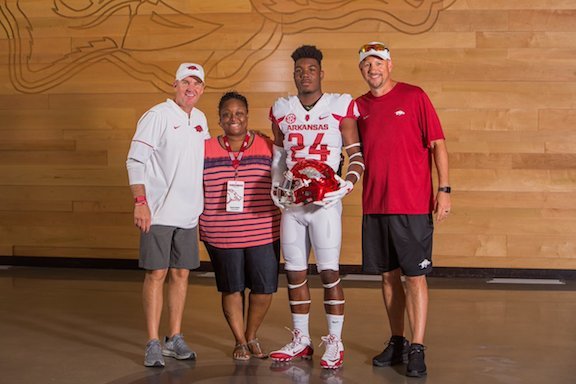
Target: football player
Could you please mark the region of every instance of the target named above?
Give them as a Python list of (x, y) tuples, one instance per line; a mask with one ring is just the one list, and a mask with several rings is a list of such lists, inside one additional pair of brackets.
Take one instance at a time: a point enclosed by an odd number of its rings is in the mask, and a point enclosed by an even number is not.
[[(314, 250), (317, 268), (324, 288), (324, 304), (328, 325), (328, 335), (321, 338), (325, 347), (321, 362), (322, 368), (335, 369), (342, 365), (344, 350), (341, 337), (344, 315), (344, 296), (339, 275), (339, 261), (342, 229), (341, 222), (342, 206), (341, 199), (352, 191), (354, 184), (359, 181), (364, 169), (364, 163), (355, 116), (357, 112), (353, 98), (348, 94), (322, 93), (321, 84), (324, 74), (321, 65), (323, 54), (315, 46), (305, 45), (295, 50), (291, 56), (294, 61), (293, 77), (298, 92), (297, 96), (280, 97), (271, 108), (270, 115), (274, 137), (274, 157), (272, 167), (272, 196), (276, 204), (282, 209), (281, 232), (281, 245), (285, 261), (289, 299), (293, 323), (293, 340), (280, 349), (269, 354), (275, 361), (290, 361), (296, 358), (311, 359), (313, 348), (309, 332), (310, 293), (307, 279), (308, 261), (311, 246)], [(290, 169), (301, 160), (317, 160), (330, 166), (334, 171), (338, 170), (343, 147), (347, 153), (350, 162), (343, 178), (337, 177), (340, 187), (335, 191), (326, 193), (322, 200), (302, 206), (285, 206), (279, 198), (278, 187), (282, 184), (285, 171)]]

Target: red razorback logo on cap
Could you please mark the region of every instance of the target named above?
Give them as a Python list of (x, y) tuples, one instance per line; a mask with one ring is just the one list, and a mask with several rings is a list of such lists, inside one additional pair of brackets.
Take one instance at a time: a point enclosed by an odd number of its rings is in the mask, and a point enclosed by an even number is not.
[(192, 65), (193, 66), (188, 66), (187, 69), (192, 70), (198, 70), (198, 69), (197, 67)]

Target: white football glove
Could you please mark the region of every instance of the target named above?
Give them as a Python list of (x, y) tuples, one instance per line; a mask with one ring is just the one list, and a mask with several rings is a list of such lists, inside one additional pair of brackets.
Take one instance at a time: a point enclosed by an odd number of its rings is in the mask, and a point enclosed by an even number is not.
[(278, 189), (280, 185), (284, 180), (284, 173), (287, 169), (286, 162), (287, 153), (284, 148), (273, 144), (273, 155), (272, 160), (271, 171), (272, 185), (270, 194), (273, 201), (276, 206), (282, 210), (286, 208), (280, 201), (280, 197)]
[(277, 182), (273, 182), (270, 194), (273, 201), (275, 205), (276, 206), (282, 210), (286, 209), (286, 205), (285, 207), (280, 201), (280, 198), (278, 192), (279, 183)]
[(335, 191), (325, 193), (323, 200), (314, 202), (314, 204), (322, 206), (327, 209), (331, 207), (341, 200), (349, 193), (353, 190), (353, 185), (351, 181), (342, 179), (339, 175), (335, 175), (336, 180), (339, 182), (339, 189)]

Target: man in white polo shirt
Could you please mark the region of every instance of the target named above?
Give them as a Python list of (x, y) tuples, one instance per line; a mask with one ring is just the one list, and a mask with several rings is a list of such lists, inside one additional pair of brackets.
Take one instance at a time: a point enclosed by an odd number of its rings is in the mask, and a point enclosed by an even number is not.
[[(144, 366), (161, 367), (165, 365), (163, 356), (170, 356), (179, 359), (193, 359), (197, 356), (184, 341), (181, 331), (181, 326), (188, 283), (189, 270), (197, 268), (199, 264), (197, 237), (198, 218), (203, 209), (203, 192), (202, 181), (204, 150), (204, 142), (209, 136), (205, 114), (194, 107), (204, 91), (204, 70), (199, 64), (185, 63), (179, 66), (174, 83), (175, 97), (153, 107), (140, 118), (128, 155), (127, 164), (130, 185), (134, 200), (134, 223), (141, 231), (139, 266), (146, 270), (143, 291), (143, 302), (149, 340), (146, 346)], [(159, 327), (163, 301), (163, 285), (168, 274), (169, 337), (165, 337), (163, 346), (159, 338)]]

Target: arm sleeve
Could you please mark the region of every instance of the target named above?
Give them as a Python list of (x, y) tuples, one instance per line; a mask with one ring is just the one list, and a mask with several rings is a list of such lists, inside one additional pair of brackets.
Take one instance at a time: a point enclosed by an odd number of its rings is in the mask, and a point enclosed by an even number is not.
[(129, 157), (126, 162), (127, 171), (128, 171), (129, 184), (132, 185), (141, 184), (145, 184), (145, 164), (135, 160)]
[(154, 152), (160, 140), (163, 130), (163, 122), (158, 112), (149, 111), (142, 116), (137, 125), (136, 132), (131, 143), (126, 163), (130, 185), (139, 184), (144, 184), (145, 174), (145, 165)]
[(271, 172), (272, 180), (272, 185), (278, 185), (282, 184), (284, 176), (285, 171), (287, 170), (286, 161), (287, 152), (284, 148), (273, 144), (273, 152)]

